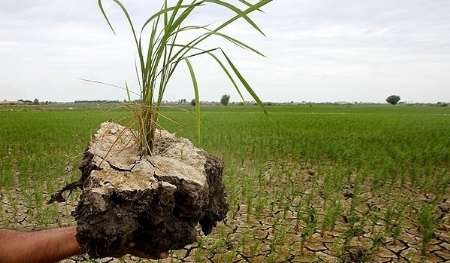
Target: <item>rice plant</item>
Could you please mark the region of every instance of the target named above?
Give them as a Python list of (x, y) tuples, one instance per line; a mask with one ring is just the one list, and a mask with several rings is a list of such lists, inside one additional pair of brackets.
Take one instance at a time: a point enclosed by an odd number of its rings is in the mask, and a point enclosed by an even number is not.
[[(137, 50), (138, 62), (135, 68), (139, 84), (139, 92), (134, 92), (126, 85), (126, 89), (129, 102), (131, 102), (130, 92), (139, 95), (138, 103), (132, 105), (132, 110), (136, 119), (138, 130), (136, 136), (143, 154), (151, 154), (153, 149), (155, 133), (161, 117), (165, 119), (165, 115), (160, 112), (165, 92), (174, 74), (182, 63), (186, 64), (191, 78), (195, 96), (195, 105), (197, 128), (197, 135), (200, 142), (200, 103), (199, 88), (195, 72), (190, 59), (202, 55), (209, 55), (219, 66), (242, 98), (243, 96), (238, 83), (242, 85), (255, 101), (262, 106), (262, 102), (253, 90), (250, 85), (232, 61), (229, 55), (221, 47), (201, 48), (200, 44), (212, 37), (217, 37), (239, 47), (263, 56), (263, 54), (250, 46), (233, 37), (221, 32), (224, 28), (237, 21), (242, 19), (262, 35), (265, 35), (258, 26), (248, 15), (253, 12), (258, 11), (273, 0), (259, 0), (255, 5), (243, 0), (238, 1), (245, 5), (245, 9), (241, 9), (228, 1), (216, 0), (179, 0), (171, 6), (168, 0), (164, 0), (161, 9), (150, 16), (140, 28), (136, 28), (128, 11), (120, 0), (111, 0), (120, 7), (131, 29), (133, 40)], [(207, 5), (212, 5), (232, 11), (235, 15), (214, 28), (202, 25), (187, 25), (188, 18), (192, 17), (194, 11)], [(115, 34), (115, 30), (103, 6), (103, 0), (98, 0), (98, 5), (111, 30)], [(186, 34), (195, 35), (190, 41), (180, 41), (180, 36)]]
[(435, 215), (434, 214), (435, 205), (433, 204), (425, 204), (419, 211), (418, 216), (418, 220), (420, 233), (422, 237), (422, 243), (421, 252), (424, 257), (425, 255), (429, 244), (433, 238), (436, 230), (438, 221), (437, 220)]
[(339, 200), (334, 200), (330, 205), (330, 206), (325, 209), (325, 213), (323, 221), (321, 227), (321, 235), (324, 236), (327, 230), (328, 231), (334, 231), (336, 224), (337, 221), (340, 215), (342, 214), (343, 210), (342, 205)]
[(401, 233), (401, 221), (406, 208), (406, 205), (402, 203), (398, 203), (396, 204), (388, 207), (385, 212), (384, 215), (385, 228), (386, 234), (392, 238), (393, 238), (394, 245)]
[[(342, 106), (316, 105), (311, 109), (307, 106), (271, 106), (272, 122), (268, 122), (257, 106), (230, 105), (226, 107), (205, 107), (201, 113), (205, 121), (202, 127), (203, 147), (212, 153), (221, 155), (228, 165), (224, 175), (230, 209), (226, 222), (208, 237), (202, 237), (198, 248), (175, 252), (174, 261), (196, 261), (232, 262), (237, 261), (264, 262), (271, 258), (275, 262), (287, 262), (288, 254), (292, 263), (324, 254), (314, 251), (322, 241), (326, 241), (327, 252), (340, 257), (345, 248), (357, 248), (370, 262), (379, 260), (386, 249), (397, 250), (407, 245), (410, 249), (397, 252), (408, 261), (415, 262), (436, 261), (438, 253), (447, 251), (440, 244), (442, 235), (446, 236), (443, 209), (448, 199), (449, 159), (448, 135), (450, 131), (449, 109), (425, 106), (396, 108), (396, 112), (381, 106), (360, 106), (349, 109)], [(79, 107), (69, 112), (58, 107), (33, 112), (26, 108), (22, 111), (0, 112), (0, 224), (2, 228), (21, 228), (32, 229), (71, 223), (71, 205), (52, 208), (44, 206), (42, 197), (77, 174), (61, 175), (65, 167), (76, 165), (77, 160), (67, 163), (67, 156), (77, 156), (84, 151), (84, 145), (100, 122), (110, 119), (120, 122), (130, 114), (121, 107), (111, 110)], [(190, 113), (170, 108), (163, 108), (162, 114), (187, 126), (193, 121)], [(182, 128), (163, 117), (161, 124), (170, 131), (195, 140), (195, 130)], [(407, 184), (400, 186), (400, 176), (393, 185), (389, 172), (393, 160), (399, 175), (404, 172)], [(316, 173), (311, 179), (306, 178), (304, 169), (313, 167)], [(381, 183), (379, 188), (371, 188), (372, 179), (378, 176)], [(423, 244), (427, 253), (423, 258), (418, 258)], [(303, 238), (305, 248), (304, 255), (300, 255), (300, 246)], [(70, 204), (76, 204), (76, 194), (69, 197)], [(309, 238), (307, 232), (315, 228), (315, 234)], [(332, 259), (321, 258), (325, 262), (340, 262)], [(247, 221), (247, 200), (251, 204)], [(354, 179), (360, 173), (367, 179)], [(420, 183), (428, 178), (424, 189)], [(349, 157), (360, 158), (349, 163)], [(301, 236), (309, 221), (308, 231)], [(427, 165), (435, 170), (423, 169)]]
[(303, 215), (303, 220), (305, 224), (305, 228), (304, 226), (301, 236), (300, 245), (300, 253), (303, 254), (304, 252), (304, 248), (305, 244), (313, 235), (316, 232), (317, 228), (317, 211), (314, 207), (311, 202), (311, 197), (307, 197), (306, 208), (305, 206), (306, 211), (304, 217)]

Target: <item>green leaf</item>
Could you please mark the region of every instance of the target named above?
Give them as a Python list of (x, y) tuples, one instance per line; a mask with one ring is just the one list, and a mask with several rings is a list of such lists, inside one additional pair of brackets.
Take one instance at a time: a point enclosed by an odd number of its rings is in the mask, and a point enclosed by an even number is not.
[(241, 48), (250, 50), (251, 51), (261, 56), (265, 57), (265, 55), (261, 52), (239, 40), (228, 35), (223, 33), (217, 32), (214, 31), (209, 29), (205, 26), (187, 26), (173, 32), (177, 33), (190, 30), (204, 30), (208, 32), (210, 34), (219, 36), (230, 42), (235, 45), (236, 45)]
[(175, 29), (178, 28), (181, 24), (191, 13), (195, 8), (198, 5), (193, 5), (192, 3), (192, 5), (185, 9), (181, 14), (170, 26), (171, 31), (170, 29), (170, 33), (174, 31), (171, 29)]
[(242, 15), (246, 15), (254, 11), (259, 9), (263, 6), (273, 1), (274, 0), (261, 0), (261, 1), (251, 6), (240, 14), (239, 14), (225, 22), (214, 30), (216, 32), (222, 29), (235, 21), (240, 18), (244, 16)]
[[(164, 13), (164, 26), (167, 27), (168, 21), (168, 14), (166, 13)], [(166, 10), (168, 6), (167, 5), (167, 0), (164, 0), (164, 7)]]
[(131, 100), (129, 88), (127, 83), (125, 80), (125, 84), (128, 100), (128, 102), (131, 102)]
[(243, 14), (248, 14), (269, 3), (273, 1), (274, 0), (261, 0), (261, 1), (249, 8), (243, 11), (243, 13), (235, 16), (225, 22), (218, 27), (208, 33), (205, 34), (197, 37), (191, 41), (187, 44), (187, 48), (183, 48), (183, 49), (178, 51), (174, 58), (171, 60), (174, 61), (176, 57), (184, 57), (184, 55), (188, 53), (191, 49), (207, 39), (209, 36), (214, 35), (212, 32), (217, 32), (229, 25), (235, 21), (242, 17)]
[(213, 58), (219, 65), (225, 73), (232, 83), (242, 100), (242, 102), (245, 102), (245, 100), (237, 84), (231, 75), (228, 70), (225, 66), (220, 60), (219, 58), (212, 53), (209, 53), (209, 55), (213, 57)]
[(212, 34), (220, 36), (224, 38), (234, 44), (244, 49), (247, 49), (261, 56), (265, 57), (265, 55), (259, 51), (244, 43), (243, 42), (236, 39), (225, 34), (218, 32), (210, 31), (211, 33)]
[(107, 15), (103, 7), (102, 0), (98, 0), (98, 5), (102, 13), (110, 28), (113, 33), (116, 34), (116, 33), (112, 25), (109, 20)]
[[(117, 4), (119, 6), (126, 17), (132, 32), (135, 42), (138, 53), (139, 59), (140, 60), (141, 72), (145, 72), (145, 68), (144, 60), (141, 47), (140, 42), (137, 37), (135, 29), (133, 23), (129, 14), (127, 10), (123, 4), (118, 0), (113, 0), (113, 2)], [(104, 16), (114, 33), (115, 33), (114, 29), (113, 29), (105, 12), (102, 5), (102, 0), (97, 1), (101, 10)]]
[[(264, 32), (258, 27), (254, 21), (247, 16), (247, 14), (240, 9), (233, 5), (229, 3), (219, 0), (204, 0), (204, 2), (207, 2), (214, 3), (221, 6), (225, 7), (233, 11), (244, 18), (247, 22), (259, 32), (263, 35), (265, 36)], [(248, 4), (251, 8), (253, 5), (247, 2), (247, 6)]]
[[(250, 7), (253, 5), (247, 1), (243, 0), (237, 0), (240, 2), (244, 4), (249, 7)], [(258, 9), (258, 11), (263, 12), (262, 10)]]
[[(239, 95), (243, 102), (245, 101), (245, 100), (237, 84), (234, 79), (231, 75), (228, 70), (225, 66), (216, 55), (215, 55), (211, 52), (221, 48), (217, 48), (210, 50), (205, 50), (198, 48), (193, 48), (194, 50), (198, 50), (202, 51), (201, 53), (206, 53), (212, 57), (219, 65), (225, 73), (232, 83)], [(173, 46), (184, 47), (185, 47), (185, 45), (177, 44), (172, 44)], [(199, 54), (201, 54), (200, 53), (196, 53)]]
[[(170, 27), (171, 28), (175, 18), (178, 12), (181, 7), (183, 0), (178, 0), (177, 4), (176, 4), (174, 9), (171, 15), (170, 19), (167, 23), (165, 27), (166, 32), (170, 31)], [(192, 8), (191, 7), (192, 4), (188, 5), (188, 8)]]
[(268, 115), (268, 114), (262, 102), (255, 92), (253, 90), (249, 84), (229, 58), (223, 50), (222, 52), (223, 54), (232, 69), (241, 82), (245, 88), (257, 103), (257, 104), (261, 106), (265, 114)]
[(201, 118), (199, 92), (197, 80), (192, 65), (189, 60), (189, 59), (186, 58), (185, 60), (189, 70), (193, 85), (195, 96), (195, 100), (196, 104), (195, 107), (196, 113), (197, 131), (198, 141), (200, 145), (201, 143)]
[[(148, 25), (151, 22), (155, 19), (156, 19), (162, 15), (172, 11), (176, 9), (176, 6), (172, 6), (174, 7), (169, 7), (161, 10), (157, 12), (148, 19), (146, 21), (143, 25), (141, 29), (141, 32), (145, 30), (145, 29)], [(190, 7), (192, 5), (182, 5), (178, 8), (183, 9)], [(200, 6), (202, 4), (198, 3), (196, 5)]]

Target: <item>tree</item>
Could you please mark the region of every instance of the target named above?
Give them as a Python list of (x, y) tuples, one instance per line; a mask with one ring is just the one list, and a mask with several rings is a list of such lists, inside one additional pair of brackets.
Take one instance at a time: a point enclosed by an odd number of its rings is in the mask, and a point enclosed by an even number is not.
[(39, 105), (39, 101), (36, 97), (33, 101), (33, 105)]
[(190, 103), (191, 106), (196, 106), (196, 100), (194, 99), (192, 99)]
[(390, 103), (390, 104), (394, 105), (399, 104), (397, 103), (401, 100), (400, 96), (394, 95), (389, 96), (387, 99), (386, 97), (386, 102)]
[(230, 96), (228, 95), (223, 95), (221, 98), (220, 103), (225, 106), (227, 106), (229, 104)]

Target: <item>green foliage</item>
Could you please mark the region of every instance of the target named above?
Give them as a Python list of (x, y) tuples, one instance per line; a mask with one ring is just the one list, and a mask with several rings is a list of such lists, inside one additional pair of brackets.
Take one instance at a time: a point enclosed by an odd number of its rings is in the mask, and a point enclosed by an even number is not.
[(322, 224), (322, 234), (326, 231), (333, 231), (335, 227), (337, 221), (339, 217), (342, 214), (343, 210), (342, 206), (339, 200), (334, 200), (328, 208), (327, 206)]
[(303, 231), (301, 236), (303, 240), (308, 240), (315, 232), (317, 228), (317, 210), (311, 205), (309, 206), (308, 206), (305, 214), (304, 221), (306, 225), (306, 226)]
[[(200, 133), (200, 104), (198, 83), (190, 59), (202, 55), (208, 55), (214, 59), (230, 80), (238, 92), (242, 96), (239, 86), (234, 79), (236, 77), (253, 98), (262, 106), (261, 101), (226, 53), (221, 47), (205, 48), (198, 47), (206, 40), (212, 37), (217, 37), (232, 44), (260, 55), (260, 52), (239, 40), (221, 32), (225, 28), (236, 21), (242, 19), (257, 31), (264, 35), (262, 31), (248, 15), (274, 0), (260, 0), (255, 4), (245, 1), (239, 1), (247, 7), (243, 10), (228, 2), (220, 0), (195, 0), (191, 1), (179, 0), (173, 5), (169, 5), (168, 0), (164, 0), (161, 9), (150, 16), (141, 27), (140, 31), (135, 27), (131, 16), (120, 0), (112, 0), (122, 11), (130, 27), (138, 56), (138, 64), (136, 70), (140, 91), (136, 92), (139, 96), (139, 103), (131, 105), (136, 121), (139, 141), (143, 152), (151, 154), (153, 147), (153, 141), (156, 128), (162, 116), (160, 112), (162, 103), (166, 89), (175, 72), (179, 68), (180, 62), (186, 62), (193, 84), (196, 102), (197, 126), (198, 138)], [(222, 8), (233, 12), (234, 16), (213, 28), (206, 26), (186, 25), (186, 21), (198, 10), (208, 5)], [(98, 5), (111, 30), (115, 34), (115, 30), (103, 6), (103, 0), (98, 0)], [(187, 41), (180, 41), (185, 37), (185, 33), (196, 36)], [(223, 57), (236, 76), (234, 77), (222, 61)], [(128, 98), (131, 90), (126, 86)], [(218, 55), (213, 53), (219, 51)]]
[(316, 231), (317, 229), (317, 224), (318, 218), (317, 211), (314, 207), (312, 201), (312, 194), (311, 194), (306, 197), (305, 210), (301, 216), (303, 222), (304, 222), (305, 226), (301, 234), (301, 242), (300, 247), (301, 253), (303, 253), (304, 247), (305, 242), (309, 240)]
[(383, 219), (385, 223), (386, 233), (387, 235), (391, 236), (394, 240), (395, 241), (400, 236), (401, 232), (401, 221), (403, 218), (406, 207), (403, 203), (399, 202), (391, 206), (389, 206), (385, 211)]
[(230, 96), (228, 95), (223, 95), (220, 100), (220, 103), (225, 106), (227, 106), (229, 104)]
[(434, 236), (437, 224), (437, 220), (435, 214), (434, 215), (435, 205), (433, 204), (426, 204), (419, 210), (418, 215), (418, 219), (419, 227), (422, 237), (422, 255), (425, 255), (427, 249), (430, 242)]
[(392, 95), (386, 98), (386, 102), (387, 102), (393, 105), (397, 105), (398, 103), (401, 99), (399, 96), (396, 95)]
[[(332, 250), (338, 255), (342, 243), (351, 239), (350, 246), (357, 242), (363, 229), (372, 241), (373, 255), (377, 255), (376, 249), (398, 233), (396, 229), (412, 228), (412, 234), (419, 230), (426, 243), (440, 227), (436, 209), (422, 208), (420, 213), (413, 208), (422, 206), (421, 192), (433, 193), (435, 203), (428, 205), (434, 207), (448, 195), (448, 185), (450, 181), (448, 135), (450, 131), (449, 107), (423, 106), (399, 107), (362, 105), (349, 107), (329, 105), (272, 106), (270, 121), (262, 114), (259, 107), (230, 105), (226, 107), (205, 106), (202, 111), (203, 124), (201, 138), (205, 150), (221, 157), (226, 163), (223, 179), (226, 186), (230, 211), (227, 217), (227, 224), (219, 224), (222, 229), (200, 240), (201, 249), (191, 251), (200, 262), (212, 256), (215, 262), (237, 261), (239, 254), (256, 255), (272, 249), (268, 255), (276, 262), (286, 262), (286, 250), (293, 249), (297, 254), (302, 241), (309, 248), (321, 237), (310, 233), (318, 232), (317, 227), (331, 229), (334, 221), (337, 227), (324, 238), (333, 240)], [(44, 205), (48, 198), (44, 193), (52, 193), (66, 183), (79, 179), (78, 164), (86, 143), (102, 121), (112, 120), (127, 125), (133, 125), (127, 110), (116, 105), (56, 105), (36, 107), (0, 107), (0, 198), (3, 202), (0, 208), (0, 217), (14, 220), (1, 222), (0, 227), (17, 228), (24, 212), (34, 228), (60, 224), (63, 217), (70, 221), (70, 206), (56, 207)], [(192, 140), (198, 136), (195, 127), (196, 117), (188, 105), (164, 107), (161, 112), (168, 118), (176, 119), (179, 124), (162, 118), (161, 123), (170, 131)], [(350, 183), (354, 183), (353, 194), (357, 197), (355, 201), (343, 196), (343, 187)], [(386, 183), (375, 189), (369, 187), (375, 176)], [(315, 171), (314, 175), (306, 182), (307, 168)], [(377, 208), (369, 208), (367, 197), (376, 202)], [(71, 166), (74, 170), (64, 175), (66, 166)], [(381, 228), (387, 221), (394, 228)], [(23, 203), (28, 210), (20, 212)], [(70, 197), (75, 203), (75, 191)], [(420, 250), (420, 244), (411, 247)], [(16, 189), (24, 190), (17, 195)], [(296, 228), (296, 219), (300, 221)]]

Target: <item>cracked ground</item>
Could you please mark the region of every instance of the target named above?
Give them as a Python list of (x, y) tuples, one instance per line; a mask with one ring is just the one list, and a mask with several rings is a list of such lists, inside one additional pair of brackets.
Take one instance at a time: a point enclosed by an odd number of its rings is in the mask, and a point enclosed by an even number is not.
[[(226, 220), (222, 223), (207, 237), (201, 235), (200, 230), (198, 242), (178, 251), (171, 251), (169, 258), (160, 262), (450, 262), (450, 199), (445, 196), (437, 196), (432, 193), (420, 191), (406, 184), (402, 186), (389, 186), (390, 190), (385, 188), (375, 189), (370, 184), (358, 182), (357, 176), (353, 174), (342, 180), (338, 177), (327, 175), (331, 168), (315, 169), (311, 166), (293, 162), (281, 161), (269, 161), (256, 172), (258, 176), (250, 176), (254, 171), (251, 164), (243, 164), (239, 172), (234, 176), (229, 176), (226, 183), (241, 186), (229, 192), (230, 211)], [(18, 229), (30, 230), (75, 224), (70, 214), (76, 205), (78, 193), (74, 192), (67, 199), (67, 203), (46, 205), (50, 193), (46, 184), (35, 186), (41, 188), (41, 195), (19, 187), (1, 190), (0, 226)], [(432, 203), (435, 222), (431, 239), (424, 242), (424, 230), (418, 219), (419, 208)], [(91, 260), (86, 255), (69, 259), (63, 262), (147, 262), (147, 260), (126, 256), (120, 259), (109, 258), (98, 260)], [(335, 203), (339, 204), (338, 212), (332, 213)], [(72, 172), (73, 167), (67, 167), (65, 172)]]
[[(225, 162), (224, 180), (230, 209), (225, 221), (219, 224), (208, 237), (199, 235), (199, 241), (179, 251), (171, 251), (170, 257), (161, 262), (426, 262), (450, 262), (450, 210), (449, 135), (450, 129), (449, 108), (430, 106), (413, 106), (395, 107), (373, 106), (300, 105), (271, 107), (271, 121), (267, 121), (259, 109), (250, 106), (222, 108), (204, 107), (204, 148), (209, 152), (222, 157)], [(34, 230), (75, 224), (71, 214), (77, 202), (79, 193), (75, 191), (69, 196), (65, 195), (66, 203), (47, 205), (50, 195), (65, 185), (81, 178), (77, 168), (87, 142), (100, 123), (108, 119), (119, 120), (129, 118), (129, 112), (116, 108), (107, 109), (79, 108), (68, 110), (61, 108), (24, 108), (0, 108), (0, 228)], [(167, 122), (163, 123), (167, 128), (186, 138), (196, 139), (190, 111), (168, 110), (167, 116), (180, 122), (180, 126)], [(148, 262), (148, 260), (133, 258), (90, 260), (86, 255), (66, 260), (66, 262)]]

